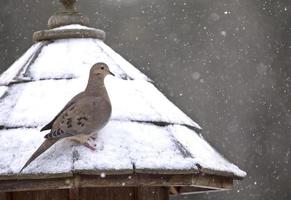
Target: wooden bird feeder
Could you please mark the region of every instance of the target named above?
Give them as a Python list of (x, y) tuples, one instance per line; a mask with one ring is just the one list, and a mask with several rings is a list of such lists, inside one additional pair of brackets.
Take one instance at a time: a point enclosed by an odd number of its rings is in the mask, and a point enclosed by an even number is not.
[[(74, 9), (74, 0), (62, 0), (64, 7), (60, 12), (49, 19), (49, 30), (35, 32), (33, 36), (35, 44), (6, 71), (0, 77), (0, 200), (29, 200), (33, 199), (40, 200), (51, 199), (114, 200), (118, 199), (127, 200), (164, 200), (169, 199), (169, 194), (176, 195), (212, 191), (222, 191), (232, 189), (234, 179), (241, 179), (247, 174), (225, 159), (203, 139), (200, 133), (201, 128), (163, 95), (153, 84), (151, 80), (124, 59), (103, 42), (105, 35), (104, 31), (88, 27), (89, 20)], [(67, 140), (60, 141), (53, 146), (33, 162), (21, 174), (19, 171), (28, 158), (42, 142), (44, 134), (39, 132), (40, 128), (52, 119), (70, 98), (85, 88), (90, 68), (96, 62), (105, 62), (116, 76), (107, 78), (105, 82), (112, 104), (112, 114), (110, 122), (98, 135), (96, 140), (97, 148), (95, 152)]]

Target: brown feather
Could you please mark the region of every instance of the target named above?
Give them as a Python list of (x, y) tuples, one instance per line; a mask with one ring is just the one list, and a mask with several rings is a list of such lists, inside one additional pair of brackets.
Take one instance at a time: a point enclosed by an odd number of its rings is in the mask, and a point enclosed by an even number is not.
[(25, 168), (40, 155), (44, 152), (59, 140), (57, 139), (46, 139), (40, 146), (33, 154), (25, 164), (20, 171), (21, 173), (24, 168)]
[(41, 132), (46, 130), (50, 130), (52, 128), (53, 124), (55, 121), (60, 115), (61, 114), (69, 107), (73, 104), (74, 104), (76, 100), (84, 95), (84, 92), (82, 92), (78, 94), (71, 99), (64, 107), (54, 118), (53, 120), (46, 125), (40, 130)]

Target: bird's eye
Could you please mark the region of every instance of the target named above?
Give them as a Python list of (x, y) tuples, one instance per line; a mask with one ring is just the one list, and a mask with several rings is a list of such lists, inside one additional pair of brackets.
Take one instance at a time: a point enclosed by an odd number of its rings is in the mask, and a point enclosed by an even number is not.
[(102, 70), (104, 70), (104, 67), (101, 67)]

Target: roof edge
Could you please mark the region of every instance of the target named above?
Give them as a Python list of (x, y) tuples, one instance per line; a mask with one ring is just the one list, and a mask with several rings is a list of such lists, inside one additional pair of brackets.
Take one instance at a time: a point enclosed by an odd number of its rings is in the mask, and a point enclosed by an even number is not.
[(60, 29), (44, 30), (38, 31), (33, 33), (33, 41), (36, 42), (50, 40), (62, 39), (77, 38), (92, 38), (96, 39), (105, 40), (105, 33), (103, 30), (90, 28), (91, 29), (79, 29), (74, 28), (70, 29)]
[[(172, 186), (189, 187), (187, 186), (193, 187), (206, 188), (210, 189), (219, 190), (231, 189), (233, 186), (233, 179), (219, 176), (202, 175), (200, 174), (196, 175), (192, 174), (168, 175), (168, 174), (163, 175), (143, 174), (135, 174), (127, 175), (129, 174), (117, 175), (110, 175), (103, 177), (99, 175), (91, 175), (75, 174), (75, 173), (71, 176), (55, 178), (23, 179), (5, 179), (0, 180), (0, 192), (10, 192), (19, 191), (38, 190), (61, 189), (66, 189), (77, 187), (81, 188), (88, 187), (131, 187), (148, 186), (155, 187), (153, 186), (166, 187)], [(75, 185), (77, 179), (78, 185)]]

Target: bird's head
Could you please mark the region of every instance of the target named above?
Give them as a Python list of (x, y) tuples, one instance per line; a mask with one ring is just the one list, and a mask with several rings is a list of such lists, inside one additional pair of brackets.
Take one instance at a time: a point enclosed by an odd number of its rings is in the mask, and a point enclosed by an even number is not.
[(114, 76), (114, 74), (112, 72), (111, 73), (107, 64), (103, 63), (99, 62), (101, 63), (97, 63), (93, 65), (90, 71), (90, 76), (93, 77), (103, 78), (107, 75), (109, 75), (109, 74)]

